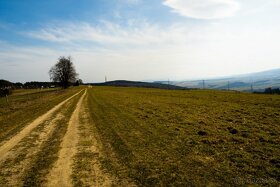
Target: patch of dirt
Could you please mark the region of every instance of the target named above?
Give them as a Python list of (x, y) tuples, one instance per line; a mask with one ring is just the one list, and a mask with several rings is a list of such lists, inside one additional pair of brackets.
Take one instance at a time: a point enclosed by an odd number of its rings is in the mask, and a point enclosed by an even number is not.
[(0, 148), (0, 162), (6, 159), (10, 150), (14, 147), (24, 138), (35, 128), (46, 120), (53, 115), (54, 111), (55, 112), (61, 107), (68, 101), (80, 93), (82, 91), (80, 91), (57, 105), (50, 110), (46, 113), (36, 119), (31, 123), (28, 125), (17, 134), (3, 144)]

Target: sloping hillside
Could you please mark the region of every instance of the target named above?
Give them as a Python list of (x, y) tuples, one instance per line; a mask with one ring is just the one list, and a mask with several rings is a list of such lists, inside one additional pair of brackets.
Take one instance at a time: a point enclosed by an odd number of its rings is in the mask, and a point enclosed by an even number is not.
[[(204, 80), (204, 87), (210, 89), (228, 89), (244, 91), (262, 91), (266, 88), (270, 87), (275, 88), (279, 88), (280, 86), (280, 69), (275, 69), (273, 70), (265, 71), (261, 72), (246, 74), (228, 77)], [(193, 88), (203, 88), (203, 80), (193, 80), (189, 81), (184, 81), (172, 82), (172, 84), (179, 86)]]

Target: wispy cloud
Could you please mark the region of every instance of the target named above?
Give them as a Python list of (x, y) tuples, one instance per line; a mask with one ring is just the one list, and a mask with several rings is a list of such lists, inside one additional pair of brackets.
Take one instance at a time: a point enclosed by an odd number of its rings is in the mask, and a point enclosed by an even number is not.
[(216, 19), (228, 17), (232, 16), (239, 10), (240, 6), (238, 2), (234, 0), (165, 0), (163, 4), (171, 8), (175, 12), (183, 16), (188, 17), (199, 19)]
[(129, 20), (126, 25), (121, 25), (106, 21), (104, 21), (100, 24), (98, 26), (87, 23), (65, 23), (51, 24), (41, 29), (33, 31), (29, 31), (24, 33), (26, 36), (45, 41), (49, 42), (62, 43), (74, 43), (85, 42), (104, 46), (131, 47), (143, 47), (147, 46), (152, 47), (176, 45), (176, 46), (188, 43), (189, 35), (194, 35), (193, 29), (191, 29), (186, 26), (175, 24), (166, 29), (164, 29), (158, 25), (145, 22), (141, 22), (133, 20)]

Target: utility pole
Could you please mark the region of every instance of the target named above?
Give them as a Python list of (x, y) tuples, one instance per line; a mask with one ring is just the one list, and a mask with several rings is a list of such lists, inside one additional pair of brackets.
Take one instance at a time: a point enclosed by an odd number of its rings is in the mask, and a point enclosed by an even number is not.
[(253, 93), (254, 92), (253, 83), (252, 81), (251, 86), (251, 92)]
[(230, 89), (230, 82), (228, 80), (228, 92)]
[(168, 89), (170, 89), (170, 85), (169, 87), (170, 83), (169, 78), (168, 80)]
[(105, 76), (105, 84), (107, 81), (107, 76)]
[(203, 89), (205, 89), (205, 80), (203, 80)]

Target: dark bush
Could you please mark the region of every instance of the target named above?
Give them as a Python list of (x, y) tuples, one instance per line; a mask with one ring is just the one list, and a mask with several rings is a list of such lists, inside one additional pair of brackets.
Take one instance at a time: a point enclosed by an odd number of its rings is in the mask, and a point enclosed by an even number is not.
[(12, 94), (12, 90), (7, 88), (3, 88), (5, 89), (0, 89), (0, 97), (6, 97), (4, 96), (8, 95)]
[(264, 92), (264, 93), (269, 94), (280, 94), (280, 89), (278, 88), (266, 88)]

